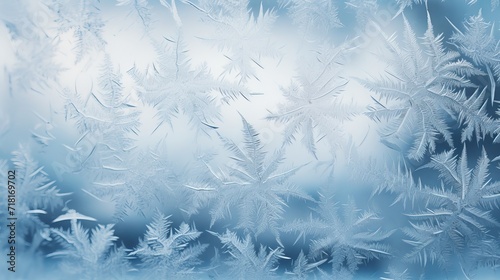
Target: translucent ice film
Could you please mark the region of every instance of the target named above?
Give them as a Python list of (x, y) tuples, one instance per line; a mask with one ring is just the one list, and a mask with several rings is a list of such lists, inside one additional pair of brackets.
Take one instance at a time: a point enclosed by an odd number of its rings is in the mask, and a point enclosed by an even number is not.
[(253, 279), (500, 279), (500, 0), (0, 0), (0, 279)]

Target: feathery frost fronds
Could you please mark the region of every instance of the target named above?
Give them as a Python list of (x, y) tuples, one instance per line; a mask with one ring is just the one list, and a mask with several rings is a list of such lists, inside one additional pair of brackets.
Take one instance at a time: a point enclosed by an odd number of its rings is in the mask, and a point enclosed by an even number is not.
[[(1, 241), (0, 279), (318, 279), (354, 279), (495, 278), (500, 266), (500, 102), (496, 87), (500, 79), (499, 0), (82, 0), (0, 0), (0, 194)], [(234, 131), (234, 113), (240, 111), (242, 131)], [(249, 118), (261, 121), (262, 128), (252, 125)]]
[(51, 9), (58, 15), (57, 22), (61, 33), (72, 31), (75, 39), (76, 40), (75, 45), (76, 63), (80, 62), (84, 56), (95, 50), (99, 51), (103, 49), (105, 44), (102, 34), (104, 26), (104, 21), (100, 18), (99, 1), (95, 0), (78, 0), (76, 6), (74, 1), (68, 0), (56, 1), (50, 4)]
[(451, 42), (462, 52), (467, 56), (471, 58), (476, 65), (486, 68), (488, 76), (490, 80), (490, 93), (491, 103), (492, 105), (495, 99), (496, 84), (500, 76), (500, 41), (495, 38), (495, 25), (484, 20), (484, 19), (480, 10), (477, 16), (472, 16), (464, 22), (465, 31), (463, 32), (451, 23), (456, 32), (455, 32), (451, 38)]
[(178, 229), (174, 230), (171, 225), (170, 216), (166, 216), (162, 213), (158, 211), (154, 216), (152, 222), (147, 227), (147, 231), (143, 239), (140, 239), (139, 244), (128, 256), (136, 256), (142, 261), (141, 268), (142, 272), (147, 279), (159, 277), (180, 279), (187, 278), (195, 273), (194, 268), (200, 262), (199, 257), (208, 246), (199, 244), (191, 245), (189, 244), (199, 238), (201, 232), (197, 231), (195, 227), (184, 223), (181, 224)]
[(302, 250), (301, 250), (298, 256), (295, 260), (292, 261), (292, 266), (293, 268), (291, 272), (285, 272), (285, 274), (290, 275), (291, 275), (291, 279), (309, 279), (313, 272), (312, 271), (320, 266), (328, 260), (327, 258), (314, 262), (310, 262), (307, 257), (303, 252)]
[(358, 109), (353, 105), (342, 103), (342, 92), (348, 81), (340, 75), (345, 54), (348, 50), (343, 46), (336, 48), (325, 46), (312, 57), (305, 57), (305, 62), (299, 69), (299, 75), (289, 87), (283, 89), (287, 102), (280, 105), (278, 112), (269, 114), (266, 119), (278, 122), (285, 126), (284, 135), (284, 144), (290, 144), (295, 140), (298, 133), (302, 134), (302, 142), (309, 152), (316, 157), (316, 143), (323, 138), (333, 147), (337, 145), (342, 137), (339, 126), (343, 121), (347, 121), (357, 113)]
[(134, 135), (138, 135), (139, 117), (139, 112), (131, 97), (127, 95), (123, 87), (121, 75), (114, 70), (108, 55), (106, 56), (100, 68), (98, 82), (96, 88), (91, 88), (88, 93), (74, 92), (66, 89), (63, 95), (66, 99), (65, 110), (65, 120), (75, 122), (80, 134), (79, 138), (72, 146), (66, 146), (74, 155), (72, 166), (63, 167), (72, 172), (91, 172), (91, 180), (105, 180), (121, 174), (127, 170), (124, 160), (134, 146)]
[(114, 70), (109, 56), (106, 56), (101, 65), (98, 80), (97, 89), (91, 89), (87, 96), (82, 96), (82, 93), (76, 92), (65, 91), (66, 103), (65, 107), (66, 111), (66, 120), (74, 119), (81, 134), (90, 133), (113, 149), (124, 148), (129, 147), (127, 132), (137, 133), (139, 111), (136, 110), (135, 105), (130, 102), (131, 98), (127, 96), (121, 82), (122, 78), (120, 73)]
[[(40, 166), (38, 162), (33, 158), (29, 149), (21, 145), (18, 149), (12, 153), (13, 155), (12, 161), (14, 166), (16, 181), (15, 180), (16, 193), (15, 212), (17, 216), (18, 230), (20, 232), (18, 242), (24, 245), (28, 242), (23, 239), (31, 234), (37, 236), (49, 227), (48, 225), (40, 219), (39, 215), (45, 215), (63, 206), (64, 201), (64, 197), (70, 195), (70, 193), (61, 193), (57, 186), (55, 181), (51, 181), (48, 174), (44, 170), (46, 166)], [(32, 246), (38, 246), (37, 242), (32, 242)]]
[(413, 4), (418, 4), (427, 3), (428, 0), (395, 0), (399, 6), (400, 7), (398, 11), (395, 16), (399, 15), (400, 14), (408, 7), (412, 8)]
[[(20, 145), (18, 150), (14, 151), (12, 160), (14, 164), (16, 172), (17, 183), (18, 206), (23, 207), (25, 211), (32, 210), (46, 210), (51, 211), (60, 207), (63, 203), (63, 197), (69, 194), (65, 193), (61, 193), (55, 184), (55, 181), (50, 181), (48, 174), (44, 170), (45, 166), (40, 166), (37, 161), (33, 158), (29, 149), (21, 145)], [(27, 212), (23, 214), (28, 214)]]
[(306, 199), (308, 197), (298, 190), (289, 179), (300, 167), (284, 171), (277, 171), (284, 159), (284, 153), (281, 149), (275, 152), (272, 156), (268, 157), (255, 129), (242, 117), (243, 127), (244, 145), (241, 149), (233, 140), (220, 137), (225, 147), (232, 155), (233, 164), (226, 166), (227, 172), (221, 170), (217, 171), (209, 167), (212, 174), (216, 179), (215, 194), (210, 191), (212, 204), (210, 212), (212, 218), (211, 225), (217, 221), (232, 216), (232, 211), (236, 209), (238, 220), (237, 227), (257, 235), (267, 230), (271, 230), (275, 236), (279, 235), (277, 227), (284, 213), (284, 209), (287, 205), (283, 197), (294, 196)]
[(58, 49), (60, 42), (59, 38), (51, 32), (51, 20), (55, 15), (48, 7), (46, 1), (17, 1), (15, 2), (3, 2), (0, 6), (0, 20), (3, 26), (8, 30), (7, 41), (2, 44), (4, 48), (1, 50), (9, 56), (9, 49), (12, 48), (15, 59), (11, 65), (6, 58), (2, 59), (2, 65), (8, 73), (9, 93), (12, 95), (27, 92), (34, 92), (45, 95), (51, 92), (48, 90), (59, 87), (59, 76), (64, 69), (60, 65), (56, 60), (58, 53)]
[(243, 89), (235, 85), (212, 78), (205, 65), (198, 69), (191, 69), (187, 55), (188, 51), (182, 42), (180, 35), (176, 41), (169, 41), (170, 45), (166, 47), (159, 43), (154, 44), (159, 58), (145, 74), (134, 67), (129, 72), (137, 84), (136, 89), (141, 100), (158, 110), (157, 114), (160, 119), (159, 126), (165, 123), (172, 125), (172, 118), (178, 114), (183, 114), (189, 117), (192, 125), (199, 130), (213, 129), (215, 121), (219, 120), (219, 102), (212, 92), (219, 91), (224, 99), (235, 99), (241, 96), (247, 98)]
[(377, 0), (347, 0), (345, 3), (347, 8), (353, 9), (356, 13), (357, 22), (359, 26), (364, 27), (369, 21), (373, 19), (379, 9), (379, 5)]
[(294, 22), (304, 34), (312, 34), (316, 33), (320, 34), (324, 34), (335, 28), (343, 26), (338, 17), (338, 12), (333, 0), (304, 1), (300, 0), (281, 0), (282, 5), (288, 9), (288, 13)]
[(73, 210), (69, 210), (68, 213), (53, 221), (56, 222), (69, 220), (71, 225), (69, 230), (50, 228), (51, 234), (62, 249), (49, 254), (48, 257), (61, 258), (59, 263), (61, 271), (68, 276), (75, 277), (82, 279), (95, 279), (103, 277), (111, 279), (123, 279), (131, 268), (126, 256), (126, 251), (123, 246), (118, 248), (116, 247), (115, 242), (119, 239), (114, 234), (113, 225), (99, 225), (91, 230), (90, 234), (78, 220), (86, 220), (95, 221), (95, 219), (79, 214)]
[(212, 23), (214, 29), (213, 33), (203, 37), (204, 40), (212, 41), (222, 51), (229, 62), (224, 65), (224, 74), (236, 77), (240, 84), (244, 84), (251, 78), (259, 79), (257, 75), (257, 68), (263, 68), (261, 57), (271, 57), (277, 55), (278, 53), (268, 36), (277, 17), (274, 11), (264, 11), (261, 4), (258, 14), (254, 15), (248, 8), (248, 0), (240, 1), (201, 1), (199, 9), (205, 13), (208, 17), (208, 21)]
[(468, 268), (462, 267), (462, 270), (474, 269), (475, 261), (488, 252), (488, 244), (495, 241), (489, 232), (489, 228), (498, 228), (500, 224), (491, 213), (494, 208), (498, 208), (500, 200), (500, 182), (493, 182), (489, 177), (489, 167), (490, 161), (484, 149), (474, 169), (468, 167), (467, 153), (464, 147), (461, 157), (454, 156), (454, 149), (431, 157), (431, 162), (421, 168), (431, 168), (439, 171), (442, 186), (425, 186), (418, 189), (420, 202), (413, 212), (405, 214), (410, 220), (411, 227), (405, 228), (404, 232), (410, 239), (404, 241), (414, 247), (412, 252), (406, 254), (407, 259), (425, 266), (429, 263), (437, 263), (445, 268), (456, 259), (461, 266), (469, 266)]
[(223, 234), (211, 233), (219, 238), (226, 253), (230, 255), (229, 259), (223, 263), (227, 267), (227, 271), (223, 275), (226, 277), (234, 279), (270, 279), (279, 278), (277, 272), (279, 259), (290, 259), (283, 254), (283, 249), (279, 247), (275, 249), (270, 249), (262, 245), (257, 251), (251, 237), (248, 234), (243, 240), (239, 238), (236, 233), (228, 230)]
[(487, 113), (485, 103), (485, 91), (476, 90), (474, 94), (468, 97), (465, 88), (476, 87), (467, 77), (482, 73), (474, 68), (472, 64), (462, 59), (457, 52), (447, 51), (443, 48), (442, 35), (436, 36), (428, 13), (428, 27), (421, 44), (404, 16), (404, 39), (402, 44), (398, 44), (394, 35), (386, 39), (391, 56), (389, 59), (391, 68), (387, 71), (389, 76), (373, 81), (364, 81), (364, 85), (379, 96), (368, 115), (375, 120), (383, 125), (380, 133), (384, 141), (388, 142), (394, 145), (406, 145), (398, 143), (408, 143), (409, 148), (407, 155), (410, 159), (422, 160), (427, 151), (434, 152), (438, 141), (443, 138), (450, 147), (454, 147), (452, 131), (450, 127), (450, 118), (463, 126), (462, 134), (462, 141), (470, 140), (474, 134), (477, 142), (487, 135), (494, 135), (498, 125)]
[(385, 231), (376, 225), (381, 219), (374, 213), (369, 211), (361, 213), (354, 203), (351, 199), (339, 209), (333, 198), (321, 195), (318, 207), (316, 211), (319, 218), (311, 216), (308, 220), (297, 220), (282, 227), (282, 230), (286, 232), (294, 231), (299, 233), (297, 240), (308, 235), (313, 240), (310, 249), (310, 254), (312, 258), (321, 258), (325, 253), (330, 259), (334, 274), (350, 275), (352, 276), (363, 262), (391, 256), (389, 246), (383, 243), (392, 235), (393, 231)]

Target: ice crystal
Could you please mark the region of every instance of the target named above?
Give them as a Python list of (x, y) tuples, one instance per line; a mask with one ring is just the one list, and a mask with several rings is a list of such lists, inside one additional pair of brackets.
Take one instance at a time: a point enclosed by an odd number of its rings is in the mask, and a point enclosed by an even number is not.
[(244, 279), (248, 278), (257, 279), (269, 279), (278, 278), (275, 272), (278, 267), (279, 259), (290, 259), (283, 254), (283, 248), (270, 249), (261, 245), (258, 250), (256, 250), (249, 234), (243, 239), (239, 238), (236, 233), (228, 230), (223, 234), (218, 234), (214, 233), (220, 240), (226, 252), (231, 257), (224, 263), (227, 267), (227, 272), (223, 274), (227, 277), (238, 279)]
[(450, 117), (464, 126), (462, 133), (462, 141), (470, 140), (474, 134), (477, 142), (487, 135), (494, 135), (497, 124), (486, 112), (484, 91), (478, 90), (468, 97), (464, 88), (474, 87), (467, 77), (480, 73), (472, 64), (460, 58), (459, 53), (445, 50), (442, 43), (443, 37), (434, 35), (433, 26), (428, 13), (428, 28), (420, 44), (408, 21), (404, 17), (404, 39), (403, 44), (398, 44), (393, 36), (386, 38), (391, 56), (390, 60), (392, 68), (388, 72), (389, 76), (375, 81), (369, 81), (364, 83), (368, 88), (378, 94), (379, 99), (375, 99), (376, 104), (372, 107), (369, 116), (385, 125), (380, 132), (384, 140), (396, 145), (411, 141), (407, 155), (411, 159), (421, 160), (428, 151), (434, 152), (439, 138), (444, 139), (449, 146), (454, 147), (453, 138), (448, 119)]
[(128, 255), (133, 256), (137, 256), (142, 262), (143, 276), (147, 278), (159, 276), (169, 278), (171, 277), (178, 278), (186, 277), (193, 273), (192, 269), (200, 262), (198, 258), (203, 252), (206, 249), (207, 245), (196, 244), (189, 247), (189, 243), (199, 238), (201, 233), (187, 224), (183, 223), (174, 231), (169, 220), (169, 216), (165, 216), (161, 212), (157, 212), (153, 218), (151, 224), (147, 226), (147, 231), (143, 239), (139, 240), (139, 245)]
[(280, 149), (270, 156), (267, 155), (256, 131), (246, 120), (242, 118), (243, 126), (244, 146), (240, 147), (230, 139), (221, 138), (227, 150), (233, 154), (231, 158), (234, 164), (227, 166), (227, 173), (222, 170), (218, 171), (211, 169), (212, 174), (216, 179), (216, 185), (214, 190), (209, 192), (209, 195), (213, 193), (210, 213), (212, 218), (211, 225), (217, 221), (231, 216), (232, 211), (236, 210), (238, 217), (237, 227), (258, 234), (262, 233), (266, 230), (271, 230), (277, 237), (279, 234), (276, 229), (279, 221), (283, 216), (286, 205), (285, 197), (291, 196), (307, 198), (308, 197), (301, 192), (288, 180), (300, 167), (282, 171), (277, 171), (284, 159), (284, 151)]
[(300, 233), (297, 239), (308, 236), (313, 239), (310, 249), (310, 254), (312, 258), (323, 257), (323, 254), (327, 254), (335, 274), (354, 275), (359, 265), (366, 261), (376, 258), (377, 259), (391, 256), (389, 248), (383, 241), (387, 239), (394, 231), (385, 231), (379, 227), (372, 227), (381, 219), (374, 213), (369, 211), (361, 212), (357, 208), (354, 201), (350, 200), (342, 206), (342, 210), (340, 210), (332, 196), (324, 196), (322, 195), (320, 199), (318, 209), (315, 209), (320, 218), (311, 216), (308, 220), (297, 220), (284, 226), (283, 231), (292, 231)]
[(500, 182), (492, 181), (489, 177), (489, 166), (490, 162), (484, 149), (476, 165), (472, 170), (468, 166), (467, 153), (464, 147), (461, 157), (454, 156), (454, 150), (432, 156), (430, 163), (424, 166), (438, 170), (443, 183), (441, 186), (422, 186), (416, 191), (417, 199), (426, 203), (419, 210), (405, 214), (413, 221), (410, 221), (411, 227), (405, 229), (405, 233), (411, 238), (405, 241), (414, 247), (414, 250), (405, 257), (425, 266), (429, 262), (436, 262), (443, 266), (447, 265), (451, 259), (458, 258), (460, 266), (464, 266), (477, 256), (483, 255), (488, 249), (489, 243), (494, 242), (487, 229), (500, 226), (498, 222), (491, 213), (494, 207), (498, 207), (500, 195)]
[(99, 225), (91, 230), (90, 235), (88, 230), (84, 228), (78, 220), (91, 220), (95, 221), (95, 219), (79, 214), (73, 210), (69, 210), (67, 216), (54, 220), (54, 222), (69, 220), (71, 226), (69, 230), (51, 228), (51, 234), (55, 240), (63, 249), (49, 253), (47, 257), (62, 258), (60, 265), (62, 272), (70, 276), (76, 276), (82, 279), (93, 279), (104, 276), (106, 277), (119, 278), (125, 277), (130, 267), (126, 257), (126, 253), (123, 247), (118, 248), (114, 246), (115, 242), (119, 239), (114, 234), (113, 225)]
[(267, 119), (281, 123), (285, 126), (284, 139), (285, 144), (289, 144), (295, 140), (297, 134), (302, 133), (302, 142), (309, 152), (316, 157), (316, 143), (324, 137), (332, 147), (337, 145), (342, 135), (338, 133), (340, 124), (354, 116), (358, 110), (355, 106), (342, 102), (342, 92), (347, 82), (341, 75), (343, 57), (347, 51), (343, 45), (337, 48), (325, 47), (313, 58), (305, 59), (307, 64), (300, 66), (298, 80), (283, 90), (288, 103), (282, 104), (277, 112), (270, 114)]

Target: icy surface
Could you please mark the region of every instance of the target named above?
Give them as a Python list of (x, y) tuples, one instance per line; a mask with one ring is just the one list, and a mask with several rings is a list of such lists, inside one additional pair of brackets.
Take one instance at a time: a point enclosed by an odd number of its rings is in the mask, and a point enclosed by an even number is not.
[(1, 256), (0, 279), (461, 279), (498, 279), (500, 274), (500, 111), (497, 84), (500, 78), (499, 0), (261, 0), (38, 0), (0, 1), (0, 226)]

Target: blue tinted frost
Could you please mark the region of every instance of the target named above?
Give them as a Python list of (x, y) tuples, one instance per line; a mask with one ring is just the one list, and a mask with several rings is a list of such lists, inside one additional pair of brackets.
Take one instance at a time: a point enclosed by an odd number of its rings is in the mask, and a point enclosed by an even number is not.
[(264, 0), (22, 0), (0, 2), (0, 223), (0, 279), (486, 279), (498, 279), (500, 263), (500, 98), (498, 86), (500, 74), (499, 0)]

